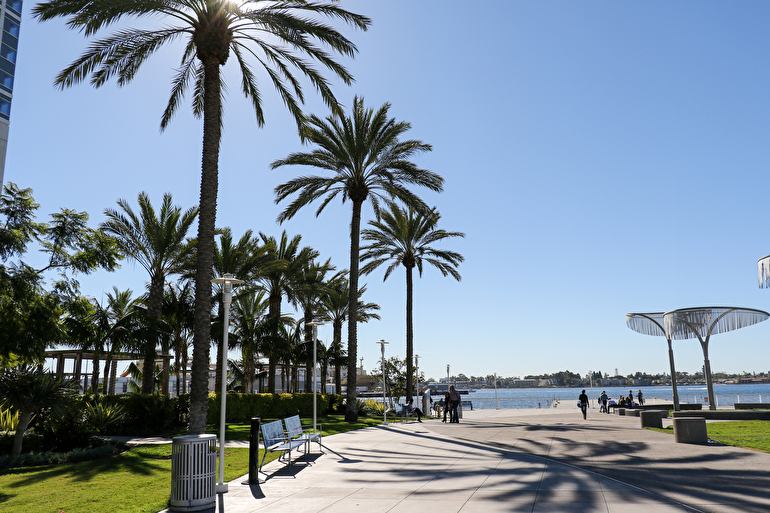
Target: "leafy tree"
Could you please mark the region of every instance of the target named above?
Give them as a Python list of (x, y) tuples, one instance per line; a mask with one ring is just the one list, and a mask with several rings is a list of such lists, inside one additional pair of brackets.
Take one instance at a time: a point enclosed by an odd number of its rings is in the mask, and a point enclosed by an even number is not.
[[(181, 207), (173, 205), (171, 193), (164, 194), (160, 210), (156, 212), (146, 192), (141, 192), (138, 197), (139, 213), (135, 212), (125, 199), (117, 201), (121, 210), (105, 209), (106, 220), (102, 225), (102, 230), (115, 237), (120, 248), (128, 258), (140, 264), (149, 274), (150, 280), (147, 304), (148, 336), (143, 346), (144, 364), (146, 368), (153, 368), (157, 354), (156, 350), (160, 342), (158, 324), (161, 317), (165, 282), (167, 275), (181, 272), (183, 264), (194, 246), (186, 240), (187, 234), (198, 213), (198, 209), (194, 207), (182, 212)], [(145, 394), (152, 393), (153, 384), (152, 373), (144, 373), (141, 391)]]
[[(398, 398), (406, 395), (407, 372), (406, 367), (406, 362), (395, 356), (385, 359), (386, 386), (386, 390), (390, 398)], [(370, 372), (371, 376), (377, 381), (383, 382), (382, 365), (382, 358), (379, 358), (377, 367)], [(421, 372), (420, 375), (413, 374), (412, 379), (418, 379), (424, 382), (426, 377)]]
[[(432, 172), (420, 168), (410, 160), (414, 155), (431, 150), (431, 146), (417, 140), (400, 141), (399, 137), (411, 128), (409, 123), (396, 121), (388, 116), (390, 105), (386, 103), (376, 111), (364, 107), (363, 98), (355, 97), (351, 117), (337, 111), (324, 119), (312, 115), (302, 133), (304, 138), (318, 146), (315, 151), (294, 153), (271, 164), (273, 169), (285, 166), (310, 166), (329, 172), (331, 176), (302, 176), (275, 187), (276, 204), (296, 194), (278, 218), (279, 223), (291, 219), (298, 211), (316, 200), (321, 200), (316, 216), (333, 200), (339, 196), (343, 202), (350, 200), (352, 204), (352, 217), (350, 227), (350, 266), (349, 317), (357, 320), (359, 269), (359, 243), (362, 205), (369, 199), (376, 215), (380, 214), (380, 203), (397, 199), (420, 210), (428, 209), (423, 201), (408, 189), (409, 185), (421, 186), (438, 192), (442, 190), (443, 178)], [(345, 419), (349, 422), (357, 421), (356, 395), (357, 323), (353, 322), (348, 327), (348, 381)]]
[(464, 259), (459, 253), (435, 248), (433, 244), (455, 237), (465, 237), (462, 232), (448, 232), (436, 227), (441, 215), (434, 209), (424, 213), (417, 213), (412, 207), (407, 210), (392, 204), (389, 211), (383, 212), (379, 220), (369, 222), (371, 228), (362, 231), (362, 239), (371, 243), (362, 248), (361, 261), (366, 263), (361, 269), (362, 274), (369, 274), (386, 262), (389, 263), (384, 275), (383, 282), (398, 266), (404, 266), (406, 273), (406, 361), (407, 371), (406, 396), (412, 397), (414, 388), (412, 380), (414, 353), (413, 310), (413, 270), (415, 266), (422, 277), (423, 264), (427, 263), (436, 268), (446, 277), (448, 275), (460, 282), (461, 278), (456, 268)]
[(327, 105), (335, 111), (340, 109), (327, 80), (311, 63), (317, 60), (345, 84), (352, 83), (352, 77), (323, 46), (340, 55), (353, 56), (357, 50), (354, 44), (332, 27), (312, 17), (318, 16), (342, 21), (365, 31), (371, 23), (369, 19), (337, 7), (336, 2), (319, 3), (302, 0), (254, 0), (236, 3), (223, 0), (175, 0), (161, 1), (129, 0), (117, 3), (110, 0), (49, 0), (39, 3), (33, 10), (33, 15), (41, 20), (66, 18), (69, 26), (89, 36), (128, 17), (158, 17), (166, 21), (161, 29), (120, 29), (112, 35), (92, 42), (85, 53), (57, 76), (56, 84), (65, 88), (78, 83), (90, 76), (92, 85), (99, 87), (115, 76), (120, 86), (129, 83), (147, 58), (164, 45), (185, 38), (186, 42), (181, 64), (173, 80), (171, 95), (161, 121), (161, 129), (169, 124), (191, 81), (193, 85), (192, 111), (203, 118), (203, 148), (196, 276), (196, 323), (195, 327), (190, 425), (190, 433), (199, 434), (205, 431), (207, 403), (207, 372), (210, 343), (211, 286), (218, 184), (218, 166), (222, 124), (223, 78), (220, 72), (232, 52), (237, 61), (242, 79), (241, 90), (252, 103), (259, 126), (263, 126), (262, 93), (249, 59), (253, 57), (264, 70), (299, 126), (305, 121), (300, 106), (305, 100), (301, 84), (294, 74), (296, 70), (309, 79)]
[[(87, 227), (87, 213), (64, 209), (52, 215), (50, 223), (37, 223), (35, 214), (39, 206), (33, 199), (31, 189), (20, 189), (15, 183), (7, 183), (0, 198), (0, 320), (0, 363), (8, 365), (10, 361), (34, 361), (42, 359), (47, 347), (60, 341), (63, 336), (60, 320), (63, 302), (77, 297), (79, 285), (74, 277), (79, 273), (88, 274), (98, 269), (115, 270), (121, 257), (114, 240), (101, 231)], [(47, 258), (46, 264), (38, 269), (21, 260), (32, 243), (38, 244)], [(59, 276), (53, 283), (50, 292), (44, 288), (47, 272), (57, 272)]]
[(50, 408), (52, 412), (58, 414), (62, 413), (67, 405), (78, 392), (80, 386), (75, 380), (59, 378), (45, 372), (41, 369), (28, 366), (20, 366), (0, 371), (0, 403), (20, 413), (13, 443), (12, 454), (17, 456), (21, 453), (24, 433), (27, 429), (34, 414), (44, 408)]

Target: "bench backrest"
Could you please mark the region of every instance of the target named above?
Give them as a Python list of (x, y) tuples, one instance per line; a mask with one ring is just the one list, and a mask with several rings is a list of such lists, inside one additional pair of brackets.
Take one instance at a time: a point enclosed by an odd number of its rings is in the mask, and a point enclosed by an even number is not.
[(299, 415), (295, 415), (284, 419), (285, 428), (288, 438), (294, 438), (303, 434), (303, 430), (300, 419)]
[(285, 436), (282, 422), (280, 420), (271, 422), (260, 425), (264, 443), (266, 448), (286, 441), (286, 436)]

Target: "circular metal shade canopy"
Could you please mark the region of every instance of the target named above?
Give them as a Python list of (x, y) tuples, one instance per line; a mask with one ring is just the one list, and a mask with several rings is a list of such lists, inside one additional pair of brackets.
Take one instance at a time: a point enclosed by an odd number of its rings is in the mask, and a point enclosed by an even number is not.
[(692, 338), (698, 338), (703, 342), (708, 340), (712, 334), (724, 333), (752, 325), (766, 320), (770, 315), (765, 311), (747, 308), (727, 307), (700, 307), (696, 308), (687, 308), (669, 311), (664, 314), (665, 331), (672, 340), (682, 340)]
[(673, 398), (673, 402), (674, 410), (679, 411), (680, 409), (676, 378), (676, 372), (671, 341), (665, 330), (664, 312), (654, 312), (652, 313), (632, 313), (626, 314), (626, 322), (629, 328), (641, 334), (655, 336), (663, 336), (667, 339)]
[(758, 270), (759, 288), (770, 288), (770, 255), (766, 255), (758, 260)]
[(664, 321), (664, 312), (656, 312), (654, 313), (630, 313), (626, 314), (626, 323), (629, 328), (641, 334), (653, 336), (666, 336)]
[(770, 316), (767, 312), (749, 308), (727, 307), (700, 307), (674, 310), (664, 313), (665, 331), (669, 339), (680, 340), (697, 338), (701, 345), (704, 358), (704, 372), (708, 391), (709, 409), (716, 409), (708, 350), (708, 345), (711, 335), (727, 332), (745, 327), (764, 321)]

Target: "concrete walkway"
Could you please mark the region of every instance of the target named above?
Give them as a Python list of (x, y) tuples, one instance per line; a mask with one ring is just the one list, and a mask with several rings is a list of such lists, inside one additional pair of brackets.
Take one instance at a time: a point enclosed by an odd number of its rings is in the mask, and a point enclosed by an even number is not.
[(467, 413), (459, 424), (446, 424), (437, 420), (393, 424), (324, 437), (325, 454), (312, 457), (308, 466), (300, 456), (290, 470), (276, 461), (265, 466), (261, 485), (244, 485), (245, 476), (230, 483), (228, 493), (217, 496), (217, 512), (238, 513), (261, 511), (296, 513), (328, 511), (338, 513), (364, 511), (368, 513), (412, 511), (431, 512), (645, 512), (757, 512), (770, 510), (770, 455), (713, 444), (705, 445), (676, 444), (673, 436), (639, 428), (640, 418), (601, 414), (591, 411), (585, 422), (578, 409), (555, 408), (544, 410), (479, 410)]

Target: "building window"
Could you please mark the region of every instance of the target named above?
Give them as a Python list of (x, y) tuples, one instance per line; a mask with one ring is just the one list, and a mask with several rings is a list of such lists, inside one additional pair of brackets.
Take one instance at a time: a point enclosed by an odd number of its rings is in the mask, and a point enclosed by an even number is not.
[(10, 113), (11, 103), (10, 99), (0, 95), (0, 118), (4, 119), (9, 120)]
[(10, 91), (12, 91), (13, 85), (13, 76), (9, 74), (2, 70), (0, 70), (0, 86), (1, 86)]
[(22, 0), (10, 0), (7, 4), (8, 9), (20, 15), (21, 15), (22, 5)]
[(9, 17), (6, 17), (4, 23), (4, 30), (12, 36), (18, 39), (19, 35), (20, 27), (19, 22), (14, 20)]
[(15, 63), (16, 55), (17, 54), (16, 49), (4, 43), (0, 47), (0, 56), (5, 57), (9, 62)]

